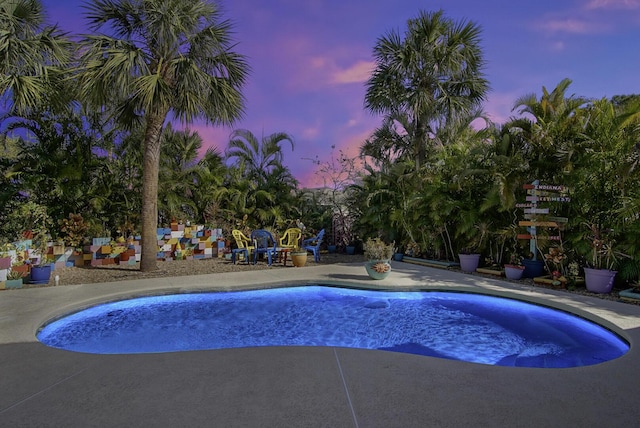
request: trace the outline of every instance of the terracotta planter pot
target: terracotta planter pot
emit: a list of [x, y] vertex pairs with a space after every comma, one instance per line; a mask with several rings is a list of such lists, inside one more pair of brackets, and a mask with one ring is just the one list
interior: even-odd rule
[[306, 265], [307, 259], [307, 253], [305, 252], [303, 253], [290, 253], [293, 265], [296, 267], [303, 267]]
[[30, 266], [25, 264], [21, 265], [16, 265], [11, 267], [11, 270], [16, 272], [20, 272], [21, 273], [23, 278], [28, 276]]

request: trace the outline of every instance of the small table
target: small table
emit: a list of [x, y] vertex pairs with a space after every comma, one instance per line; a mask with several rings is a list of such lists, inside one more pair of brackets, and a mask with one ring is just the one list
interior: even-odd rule
[[291, 250], [291, 248], [279, 248], [277, 249], [278, 255], [278, 257], [282, 257], [283, 261], [283, 266], [286, 266], [287, 259], [288, 255]]

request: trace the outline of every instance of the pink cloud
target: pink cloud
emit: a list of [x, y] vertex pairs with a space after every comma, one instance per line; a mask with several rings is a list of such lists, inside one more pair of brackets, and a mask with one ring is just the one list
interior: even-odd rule
[[348, 68], [334, 71], [331, 81], [337, 84], [360, 83], [367, 81], [375, 67], [375, 62], [369, 61], [359, 61]]
[[634, 10], [640, 8], [640, 0], [592, 0], [586, 5], [586, 9], [613, 9]]
[[577, 34], [585, 34], [592, 33], [596, 26], [589, 22], [583, 20], [572, 18], [563, 19], [549, 20], [539, 25], [543, 30], [553, 32], [561, 32]]

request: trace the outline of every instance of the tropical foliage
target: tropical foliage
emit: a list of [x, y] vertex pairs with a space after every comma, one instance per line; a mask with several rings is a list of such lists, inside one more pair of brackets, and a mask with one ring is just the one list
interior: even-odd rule
[[[526, 200], [523, 185], [535, 182], [565, 186], [570, 203], [549, 202], [552, 215], [568, 219], [560, 230], [539, 230], [540, 235], [560, 234], [563, 256], [584, 266], [605, 265], [636, 273], [640, 252], [640, 97], [629, 94], [595, 100], [569, 94], [570, 79], [561, 80], [553, 89], [524, 95], [513, 101], [513, 117], [499, 126], [484, 118], [482, 107], [489, 85], [485, 78], [480, 29], [474, 22], [449, 20], [443, 12], [423, 13], [408, 21], [406, 30], [386, 33], [374, 45], [375, 68], [366, 86], [365, 107], [383, 117], [378, 128], [362, 143], [359, 161], [335, 149], [329, 161], [312, 160], [325, 187], [316, 191], [303, 190], [285, 165], [282, 147], [294, 147], [294, 137], [284, 131], [258, 136], [243, 128], [232, 132], [225, 151], [206, 147], [200, 135], [187, 125], [197, 118], [214, 125], [232, 123], [242, 116], [244, 101], [241, 90], [249, 72], [248, 60], [234, 51], [230, 26], [213, 3], [203, 0], [93, 0], [86, 9], [93, 32], [78, 44], [67, 39], [54, 27], [47, 27], [38, 0], [10, 0], [0, 6], [1, 37], [0, 94], [8, 108], [0, 118], [0, 241], [14, 241], [32, 227], [24, 213], [35, 206], [52, 221], [47, 226], [48, 233], [75, 246], [81, 244], [81, 236], [141, 235], [150, 247], [144, 252], [142, 270], [155, 267], [156, 225], [178, 220], [222, 228], [226, 234], [233, 228], [268, 228], [283, 230], [302, 219], [310, 232], [325, 228], [329, 242], [344, 245], [376, 236], [416, 255], [453, 260], [462, 249], [472, 249], [499, 263], [507, 263], [510, 255], [527, 256], [528, 242], [518, 238], [523, 212], [516, 204]], [[549, 240], [539, 239], [537, 257], [549, 254]], [[606, 245], [594, 247], [594, 237], [606, 234]]]

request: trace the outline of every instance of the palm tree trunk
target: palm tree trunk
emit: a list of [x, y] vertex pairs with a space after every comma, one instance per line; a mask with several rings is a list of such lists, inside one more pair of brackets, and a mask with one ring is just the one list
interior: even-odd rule
[[157, 269], [157, 252], [158, 190], [158, 179], [160, 159], [161, 133], [165, 115], [149, 113], [144, 138], [143, 179], [142, 202], [142, 212], [141, 219], [142, 227], [141, 260], [140, 270], [144, 272], [152, 271]]

